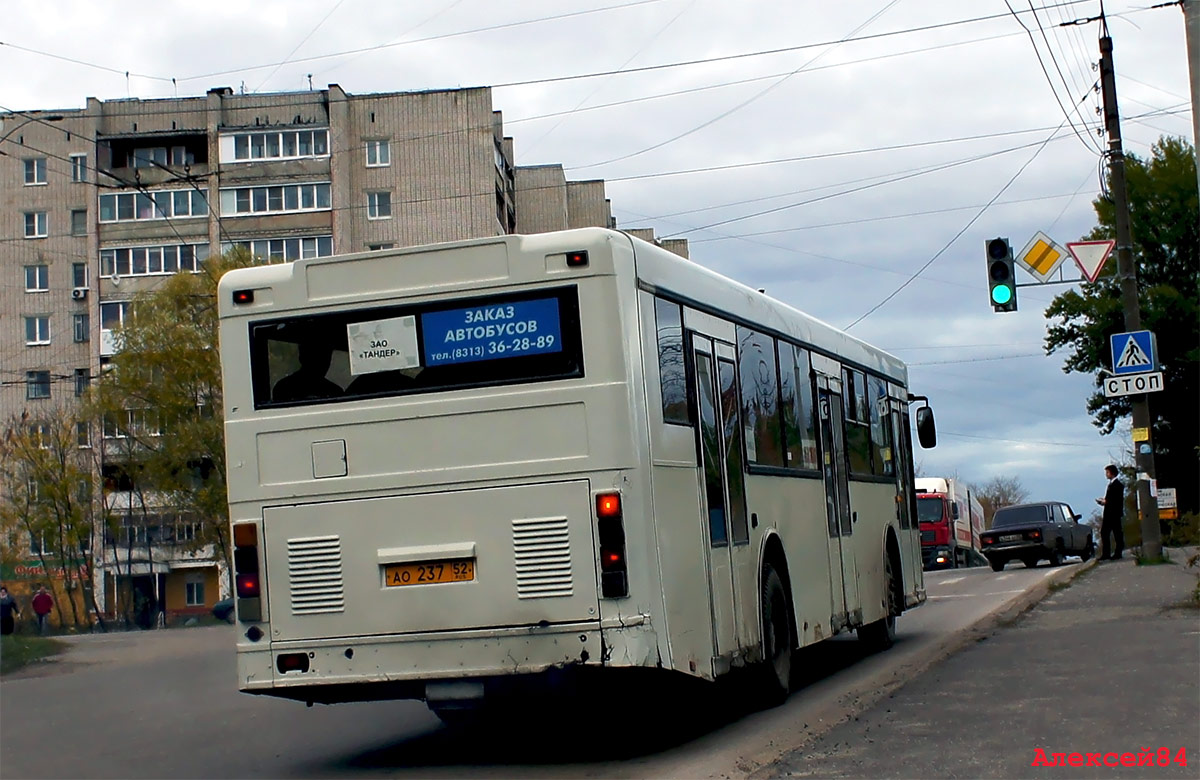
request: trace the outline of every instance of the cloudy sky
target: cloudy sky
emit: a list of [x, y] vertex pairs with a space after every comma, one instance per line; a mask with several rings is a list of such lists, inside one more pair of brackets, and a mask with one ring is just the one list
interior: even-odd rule
[[[1077, 240], [1095, 224], [1091, 202], [1098, 192], [1098, 23], [1062, 24], [1097, 16], [1099, 0], [1032, 0], [971, 0], [869, 0], [862, 2], [754, 0], [422, 0], [415, 2], [320, 0], [185, 3], [7, 0], [0, 58], [0, 107], [15, 110], [83, 107], [85, 99], [198, 95], [217, 85], [252, 91], [288, 91], [337, 83], [351, 93], [492, 85], [520, 164], [562, 163], [571, 178], [604, 178], [618, 224], [689, 238], [694, 260], [771, 294], [910, 362], [913, 390], [933, 399], [941, 436], [938, 449], [916, 453], [922, 471], [982, 482], [996, 476], [1017, 476], [1036, 498], [1063, 499], [1088, 516], [1103, 488], [1102, 467], [1127, 449], [1128, 431], [1102, 438], [1083, 409], [1092, 378], [1062, 373], [1063, 356], [1044, 356], [1045, 308], [1066, 285], [1019, 289], [1019, 312], [994, 314], [987, 300], [983, 244], [989, 237], [1008, 236], [1017, 252], [1040, 229], [1060, 243]], [[1144, 156], [1160, 134], [1192, 138], [1183, 16], [1179, 7], [1151, 9], [1149, 0], [1110, 0], [1105, 7], [1114, 48], [1126, 150]], [[1066, 279], [1079, 278], [1068, 261]]]

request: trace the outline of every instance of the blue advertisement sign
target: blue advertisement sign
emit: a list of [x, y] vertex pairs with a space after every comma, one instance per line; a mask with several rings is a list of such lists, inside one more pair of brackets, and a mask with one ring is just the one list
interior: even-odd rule
[[555, 296], [548, 298], [478, 306], [426, 313], [421, 315], [423, 338], [423, 362], [426, 367], [558, 352], [563, 350], [558, 300]]
[[1113, 334], [1110, 337], [1113, 371], [1114, 375], [1123, 375], [1157, 371], [1156, 345], [1153, 332], [1146, 330], [1138, 331]]

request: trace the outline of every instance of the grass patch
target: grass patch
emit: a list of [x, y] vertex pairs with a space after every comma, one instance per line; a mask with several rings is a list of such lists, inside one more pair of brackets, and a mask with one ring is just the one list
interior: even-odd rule
[[65, 643], [51, 638], [19, 635], [0, 636], [0, 675], [7, 675], [29, 664], [63, 652], [66, 647]]
[[1163, 548], [1161, 556], [1154, 558], [1142, 555], [1140, 552], [1135, 556], [1135, 563], [1139, 566], [1147, 566], [1171, 564], [1174, 563], [1169, 556], [1167, 549]]

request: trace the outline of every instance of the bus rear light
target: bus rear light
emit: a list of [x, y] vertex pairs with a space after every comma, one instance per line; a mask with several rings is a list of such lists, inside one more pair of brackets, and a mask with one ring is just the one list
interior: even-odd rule
[[233, 525], [233, 542], [236, 547], [257, 547], [257, 527], [255, 523], [238, 523]]
[[282, 675], [291, 672], [296, 672], [305, 673], [310, 669], [308, 653], [288, 653], [277, 656], [277, 669]]
[[233, 292], [232, 297], [234, 304], [249, 304], [254, 302], [254, 292], [251, 288], [246, 290], [237, 290]]
[[566, 253], [566, 263], [568, 267], [584, 267], [589, 264], [588, 251], [580, 250]]
[[629, 595], [626, 556], [626, 539], [623, 524], [621, 494], [618, 492], [599, 493], [595, 497], [601, 578], [601, 591], [604, 598], [624, 598]]
[[1041, 534], [1039, 530], [1035, 530], [1030, 532], [1029, 537], [1035, 540], [1041, 538]]
[[247, 574], [243, 574], [239, 573], [236, 578], [236, 586], [238, 599], [257, 598], [260, 596], [260, 582], [257, 573]]
[[260, 568], [258, 545], [258, 531], [256, 523], [237, 523], [233, 525], [235, 588], [237, 598], [236, 605], [237, 619], [242, 623], [261, 621], [262, 615]]
[[597, 516], [601, 518], [621, 517], [621, 502], [619, 493], [605, 493], [596, 495], [596, 504]]

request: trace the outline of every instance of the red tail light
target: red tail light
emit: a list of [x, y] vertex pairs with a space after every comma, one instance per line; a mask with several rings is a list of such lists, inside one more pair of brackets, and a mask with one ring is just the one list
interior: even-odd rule
[[259, 579], [257, 574], [238, 574], [236, 577], [236, 584], [237, 594], [239, 598], [256, 598], [260, 596], [260, 586]]
[[308, 671], [310, 667], [308, 655], [304, 653], [286, 653], [277, 657], [277, 669], [282, 675], [291, 672], [299, 672], [303, 673]]
[[597, 533], [600, 547], [601, 591], [604, 598], [623, 598], [628, 596], [628, 581], [626, 559], [626, 539], [623, 524], [621, 494], [618, 492], [596, 494]]
[[605, 493], [596, 495], [596, 500], [597, 516], [601, 518], [616, 517], [621, 517], [621, 499], [619, 493]]
[[259, 570], [258, 537], [257, 525], [253, 523], [235, 523], [233, 528], [235, 584], [237, 600], [237, 617], [240, 622], [255, 622], [262, 620], [261, 584]]

